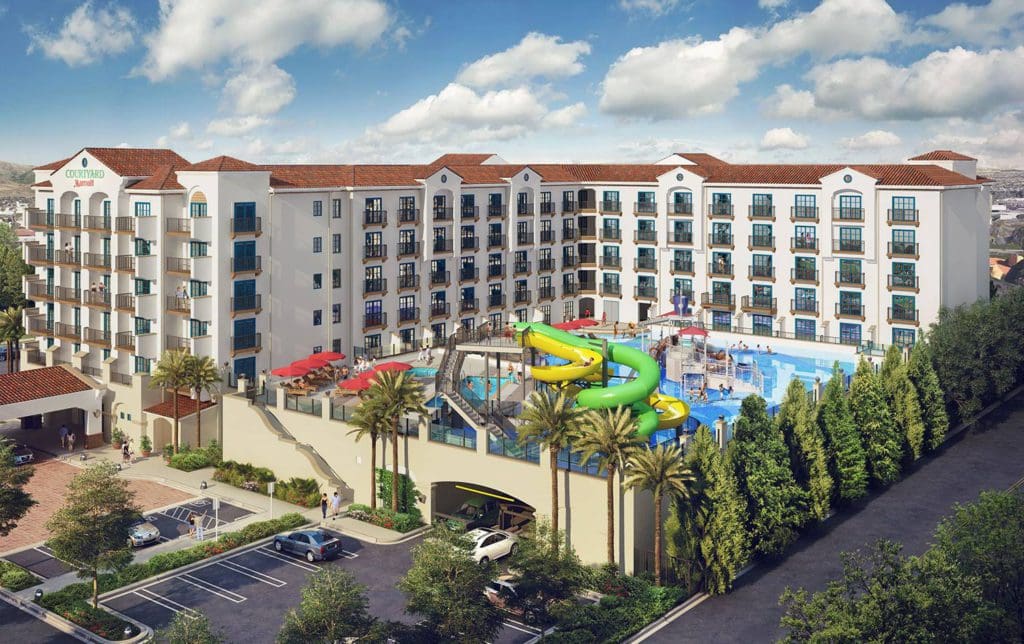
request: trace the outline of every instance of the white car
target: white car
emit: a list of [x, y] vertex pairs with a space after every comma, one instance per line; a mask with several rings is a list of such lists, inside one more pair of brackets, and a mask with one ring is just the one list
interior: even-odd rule
[[514, 554], [518, 548], [518, 537], [506, 531], [486, 528], [476, 528], [465, 535], [473, 544], [472, 556], [477, 563], [484, 564]]

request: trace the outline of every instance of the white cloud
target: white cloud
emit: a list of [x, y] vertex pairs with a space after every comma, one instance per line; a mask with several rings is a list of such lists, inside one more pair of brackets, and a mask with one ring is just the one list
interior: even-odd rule
[[191, 137], [191, 131], [190, 124], [187, 122], [180, 122], [172, 127], [169, 134], [172, 138], [181, 139], [186, 139]]
[[67, 17], [58, 33], [46, 33], [34, 28], [27, 29], [30, 40], [29, 53], [38, 50], [47, 58], [60, 60], [71, 67], [91, 64], [105, 57], [122, 53], [134, 44], [136, 23], [131, 11], [113, 4], [97, 8], [92, 0], [87, 0]]
[[456, 82], [472, 87], [481, 88], [510, 85], [540, 77], [550, 79], [561, 78], [579, 74], [584, 68], [579, 58], [590, 53], [591, 47], [586, 41], [562, 42], [560, 37], [531, 32], [513, 47], [481, 58], [463, 68], [456, 78]]
[[1012, 110], [998, 114], [986, 122], [976, 122], [963, 119], [952, 119], [948, 122], [935, 126], [935, 134], [923, 143], [923, 149], [952, 149], [979, 158], [979, 167], [1010, 168], [1024, 168], [1024, 110]]
[[294, 80], [288, 73], [273, 64], [251, 66], [236, 73], [224, 85], [223, 98], [228, 107], [238, 115], [273, 115], [292, 101], [296, 93]]
[[675, 9], [679, 5], [679, 0], [619, 0], [619, 6], [624, 10], [630, 12], [647, 12], [655, 16], [661, 16]]
[[785, 128], [776, 128], [766, 131], [760, 143], [760, 148], [764, 150], [791, 149], [795, 150], [807, 148], [809, 143], [807, 137], [794, 131], [793, 129], [787, 127]]
[[758, 0], [758, 5], [763, 9], [776, 10], [788, 4], [788, 0]]
[[559, 128], [572, 126], [586, 115], [587, 111], [586, 106], [581, 102], [579, 102], [568, 106], [548, 112], [543, 119], [542, 123], [546, 127]]
[[935, 28], [945, 33], [936, 34], [937, 38], [947, 39], [951, 36], [958, 41], [979, 44], [1008, 41], [1015, 37], [1019, 40], [1020, 33], [1024, 28], [1024, 4], [1019, 0], [991, 0], [987, 5], [969, 5], [962, 3], [951, 4], [938, 13], [924, 18], [920, 22], [923, 26]]
[[900, 137], [891, 131], [881, 130], [873, 130], [860, 135], [841, 139], [840, 143], [845, 147], [852, 150], [863, 149], [872, 149], [895, 146], [902, 143]]
[[797, 90], [787, 83], [777, 87], [774, 94], [764, 101], [765, 109], [768, 115], [778, 118], [807, 118], [815, 114], [820, 109], [816, 107], [813, 93], [806, 90]]
[[653, 46], [636, 48], [621, 56], [610, 68], [602, 84], [601, 109], [611, 114], [654, 119], [677, 118], [718, 112], [739, 93], [739, 86], [756, 78], [764, 66], [783, 63], [804, 54], [826, 59], [846, 54], [866, 53], [885, 49], [905, 32], [906, 21], [883, 0], [825, 0], [815, 9], [764, 28], [735, 27], [713, 40], [703, 40], [697, 37], [666, 41]]
[[252, 115], [246, 116], [231, 117], [213, 120], [207, 125], [206, 132], [210, 134], [231, 137], [236, 137], [250, 132], [269, 123], [268, 119], [257, 116]]

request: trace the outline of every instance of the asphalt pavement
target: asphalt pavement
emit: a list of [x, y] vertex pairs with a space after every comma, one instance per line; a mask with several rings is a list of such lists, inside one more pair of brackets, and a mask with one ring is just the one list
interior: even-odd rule
[[56, 644], [77, 643], [79, 640], [63, 632], [58, 630], [0, 598], [0, 640], [8, 642], [18, 642], [28, 644]]

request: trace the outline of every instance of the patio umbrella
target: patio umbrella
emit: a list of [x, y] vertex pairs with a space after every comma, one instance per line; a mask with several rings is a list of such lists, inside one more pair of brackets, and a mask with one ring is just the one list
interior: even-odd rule
[[315, 353], [308, 356], [304, 360], [309, 362], [318, 366], [323, 366], [331, 362], [345, 359], [345, 355], [337, 352], [321, 352], [319, 353]]
[[698, 327], [692, 326], [688, 326], [690, 327], [683, 328], [678, 331], [678, 336], [696, 336], [707, 337], [708, 333], [707, 331]]
[[339, 388], [355, 392], [362, 391], [369, 389], [371, 385], [369, 379], [363, 376], [357, 376], [337, 383]]
[[275, 369], [271, 371], [272, 375], [282, 377], [299, 377], [307, 375], [310, 370], [308, 367], [297, 366], [294, 364]]
[[576, 323], [574, 328], [580, 328], [594, 326], [598, 325], [600, 323], [598, 321], [592, 318], [583, 318], [575, 321]]
[[575, 329], [575, 321], [566, 321], [568, 322], [563, 322], [552, 325], [554, 328], [567, 331]]
[[305, 358], [303, 359], [292, 362], [290, 366], [297, 368], [304, 369], [308, 371], [322, 367], [324, 363], [310, 358]]
[[374, 372], [393, 371], [406, 371], [412, 368], [412, 365], [403, 362], [393, 361], [389, 361], [378, 365], [374, 368]]

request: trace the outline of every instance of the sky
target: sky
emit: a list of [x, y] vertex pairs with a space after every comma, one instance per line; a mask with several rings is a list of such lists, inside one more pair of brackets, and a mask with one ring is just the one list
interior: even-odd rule
[[63, 158], [86, 146], [171, 147], [193, 162], [224, 153], [255, 162], [360, 163], [382, 162], [421, 163], [447, 152], [493, 152], [512, 162], [646, 162], [677, 151], [706, 151], [733, 162], [891, 162], [934, 148], [953, 149], [979, 157], [982, 167], [1024, 167], [1024, 0], [955, 3], [915, 0], [399, 0], [0, 0], [0, 160], [39, 164]]

